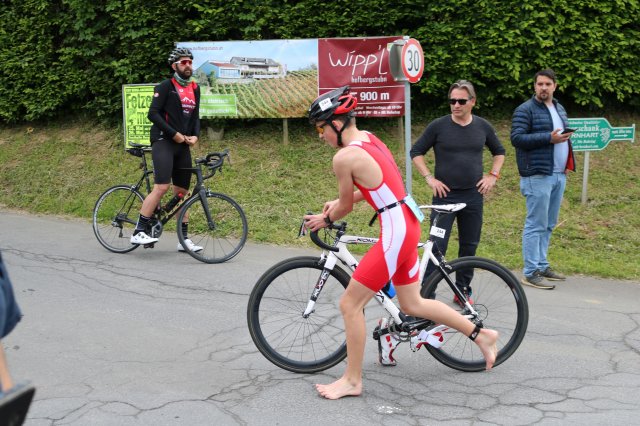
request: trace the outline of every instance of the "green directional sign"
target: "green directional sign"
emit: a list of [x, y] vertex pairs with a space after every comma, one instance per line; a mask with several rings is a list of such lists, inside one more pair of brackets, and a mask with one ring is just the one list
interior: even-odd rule
[[577, 130], [571, 137], [572, 146], [574, 151], [595, 151], [604, 149], [611, 141], [629, 140], [633, 143], [635, 136], [635, 124], [628, 127], [612, 127], [606, 118], [574, 118], [569, 120], [569, 127]]

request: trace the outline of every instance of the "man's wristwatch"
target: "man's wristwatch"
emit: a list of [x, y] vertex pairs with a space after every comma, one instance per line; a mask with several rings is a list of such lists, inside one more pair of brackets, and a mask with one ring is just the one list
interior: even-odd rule
[[328, 213], [324, 218], [324, 222], [328, 225], [329, 225], [333, 222], [330, 219], [330, 217]]

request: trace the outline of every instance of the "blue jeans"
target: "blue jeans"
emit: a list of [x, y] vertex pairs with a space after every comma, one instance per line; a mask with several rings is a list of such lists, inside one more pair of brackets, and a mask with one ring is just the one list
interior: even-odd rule
[[522, 239], [522, 250], [524, 262], [523, 274], [530, 277], [536, 270], [543, 271], [550, 265], [547, 258], [550, 239], [552, 231], [557, 223], [562, 199], [566, 183], [566, 175], [562, 173], [554, 173], [550, 176], [544, 175], [536, 175], [528, 177], [521, 177], [520, 184], [521, 193], [526, 197], [527, 212]]

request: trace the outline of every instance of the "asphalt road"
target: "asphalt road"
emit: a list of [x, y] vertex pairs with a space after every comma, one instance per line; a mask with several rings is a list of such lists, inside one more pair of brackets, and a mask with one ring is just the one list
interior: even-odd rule
[[[640, 283], [615, 281], [573, 276], [552, 291], [526, 288], [530, 309], [530, 323], [524, 342], [512, 358], [488, 373], [461, 373], [439, 364], [425, 350], [413, 354], [405, 344], [396, 351], [397, 367], [382, 367], [376, 364], [377, 354], [373, 339], [366, 343], [364, 397], [326, 401], [317, 396], [312, 384], [332, 381], [342, 373], [344, 364], [317, 375], [299, 375], [281, 370], [263, 358], [251, 341], [245, 320], [248, 295], [259, 275], [276, 262], [304, 251], [263, 245], [248, 245], [233, 261], [219, 265], [206, 265], [175, 251], [176, 235], [166, 234], [153, 250], [139, 249], [124, 255], [111, 254], [99, 245], [88, 222], [24, 215], [4, 211], [0, 213], [0, 247], [25, 318], [3, 343], [15, 381], [31, 380], [38, 389], [25, 425], [320, 425], [540, 424], [621, 425], [638, 424], [640, 413]], [[366, 310], [370, 330], [383, 311], [373, 304]]]

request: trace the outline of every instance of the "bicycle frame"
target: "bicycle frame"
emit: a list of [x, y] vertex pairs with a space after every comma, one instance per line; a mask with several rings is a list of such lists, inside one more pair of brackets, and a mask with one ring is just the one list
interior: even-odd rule
[[[323, 249], [320, 259], [324, 264], [324, 269], [310, 297], [303, 315], [306, 319], [314, 310], [315, 304], [329, 275], [329, 271], [333, 269], [339, 260], [353, 272], [359, 263], [347, 248], [347, 244], [375, 244], [380, 238], [346, 235], [343, 230], [338, 229], [338, 237], [333, 247], [323, 244], [318, 244], [319, 240], [312, 235], [312, 240]], [[423, 254], [420, 262], [419, 279], [421, 283], [429, 260], [443, 273], [444, 278], [454, 293], [460, 300], [464, 301], [465, 307], [468, 313], [464, 316], [469, 319], [479, 317], [477, 312], [461, 291], [450, 278], [445, 268], [446, 262], [442, 254], [438, 252], [439, 257], [434, 254], [434, 242], [430, 234], [426, 242], [421, 242], [417, 245], [418, 249], [423, 249]], [[375, 295], [376, 300], [390, 315], [399, 327], [409, 319], [383, 291], [379, 290]], [[461, 210], [466, 205], [448, 205], [451, 211]], [[436, 228], [437, 220], [436, 216], [433, 227], [432, 232], [443, 231]], [[417, 324], [424, 324], [430, 320], [419, 320]], [[436, 206], [420, 206], [421, 209], [431, 208]], [[305, 228], [303, 223], [301, 231]]]
[[[206, 179], [213, 176], [219, 167], [212, 167], [212, 173], [203, 178], [202, 170], [202, 166], [210, 163], [213, 154], [208, 154], [206, 159], [200, 160], [196, 159], [196, 167], [184, 168], [181, 170], [187, 170], [196, 175], [196, 184], [188, 197], [183, 199], [170, 211], [166, 212], [158, 205], [154, 213], [159, 221], [163, 226], [177, 214], [185, 203], [195, 197], [200, 197], [201, 200], [206, 200], [207, 196], [207, 190], [203, 184]], [[138, 147], [142, 163], [141, 166], [143, 173], [139, 181], [131, 188], [140, 191], [144, 182], [146, 189], [146, 193], [145, 198], [151, 192], [152, 188], [149, 176], [153, 174], [153, 170], [149, 170], [146, 155], [147, 150], [142, 147]], [[213, 229], [215, 225], [208, 207], [207, 203], [203, 203], [203, 208], [209, 227]], [[229, 153], [226, 149], [222, 154], [221, 160]], [[218, 164], [221, 168], [222, 161]]]
[[[324, 261], [324, 269], [316, 285], [302, 317], [308, 317], [314, 310], [315, 304], [329, 275], [328, 271], [332, 270], [335, 266], [338, 260], [349, 267], [353, 273], [359, 263], [346, 247], [347, 244], [375, 244], [379, 238], [371, 238], [346, 235], [341, 236], [337, 245], [339, 252], [325, 251], [321, 254], [321, 261]], [[392, 317], [397, 324], [401, 324], [403, 321], [400, 310], [382, 290], [375, 293], [375, 298]]]
[[[168, 184], [158, 185], [150, 175], [154, 173], [153, 163], [147, 156], [151, 149], [145, 146], [136, 145], [126, 150], [138, 159], [139, 170], [133, 183], [114, 185], [103, 192], [98, 198], [93, 210], [93, 230], [99, 243], [108, 250], [117, 253], [127, 253], [141, 246], [145, 248], [154, 248], [154, 242], [147, 244], [134, 244], [130, 240], [139, 241], [139, 238], [134, 238], [138, 224], [140, 211], [144, 210], [150, 217], [145, 226], [145, 233], [153, 238], [157, 239], [163, 234], [165, 226], [177, 232], [178, 242], [177, 251], [186, 252], [197, 260], [207, 263], [220, 263], [230, 259], [239, 253], [246, 241], [248, 233], [248, 226], [245, 213], [237, 202], [225, 194], [216, 192], [204, 182], [223, 169], [225, 162], [230, 160], [229, 149], [218, 152], [210, 152], [201, 158], [195, 158], [191, 164], [185, 164], [180, 170], [184, 177], [196, 176], [188, 183], [178, 184], [187, 188], [175, 188], [164, 197]], [[187, 235], [187, 222], [191, 222], [191, 239]], [[178, 221], [170, 221], [175, 217]]]

